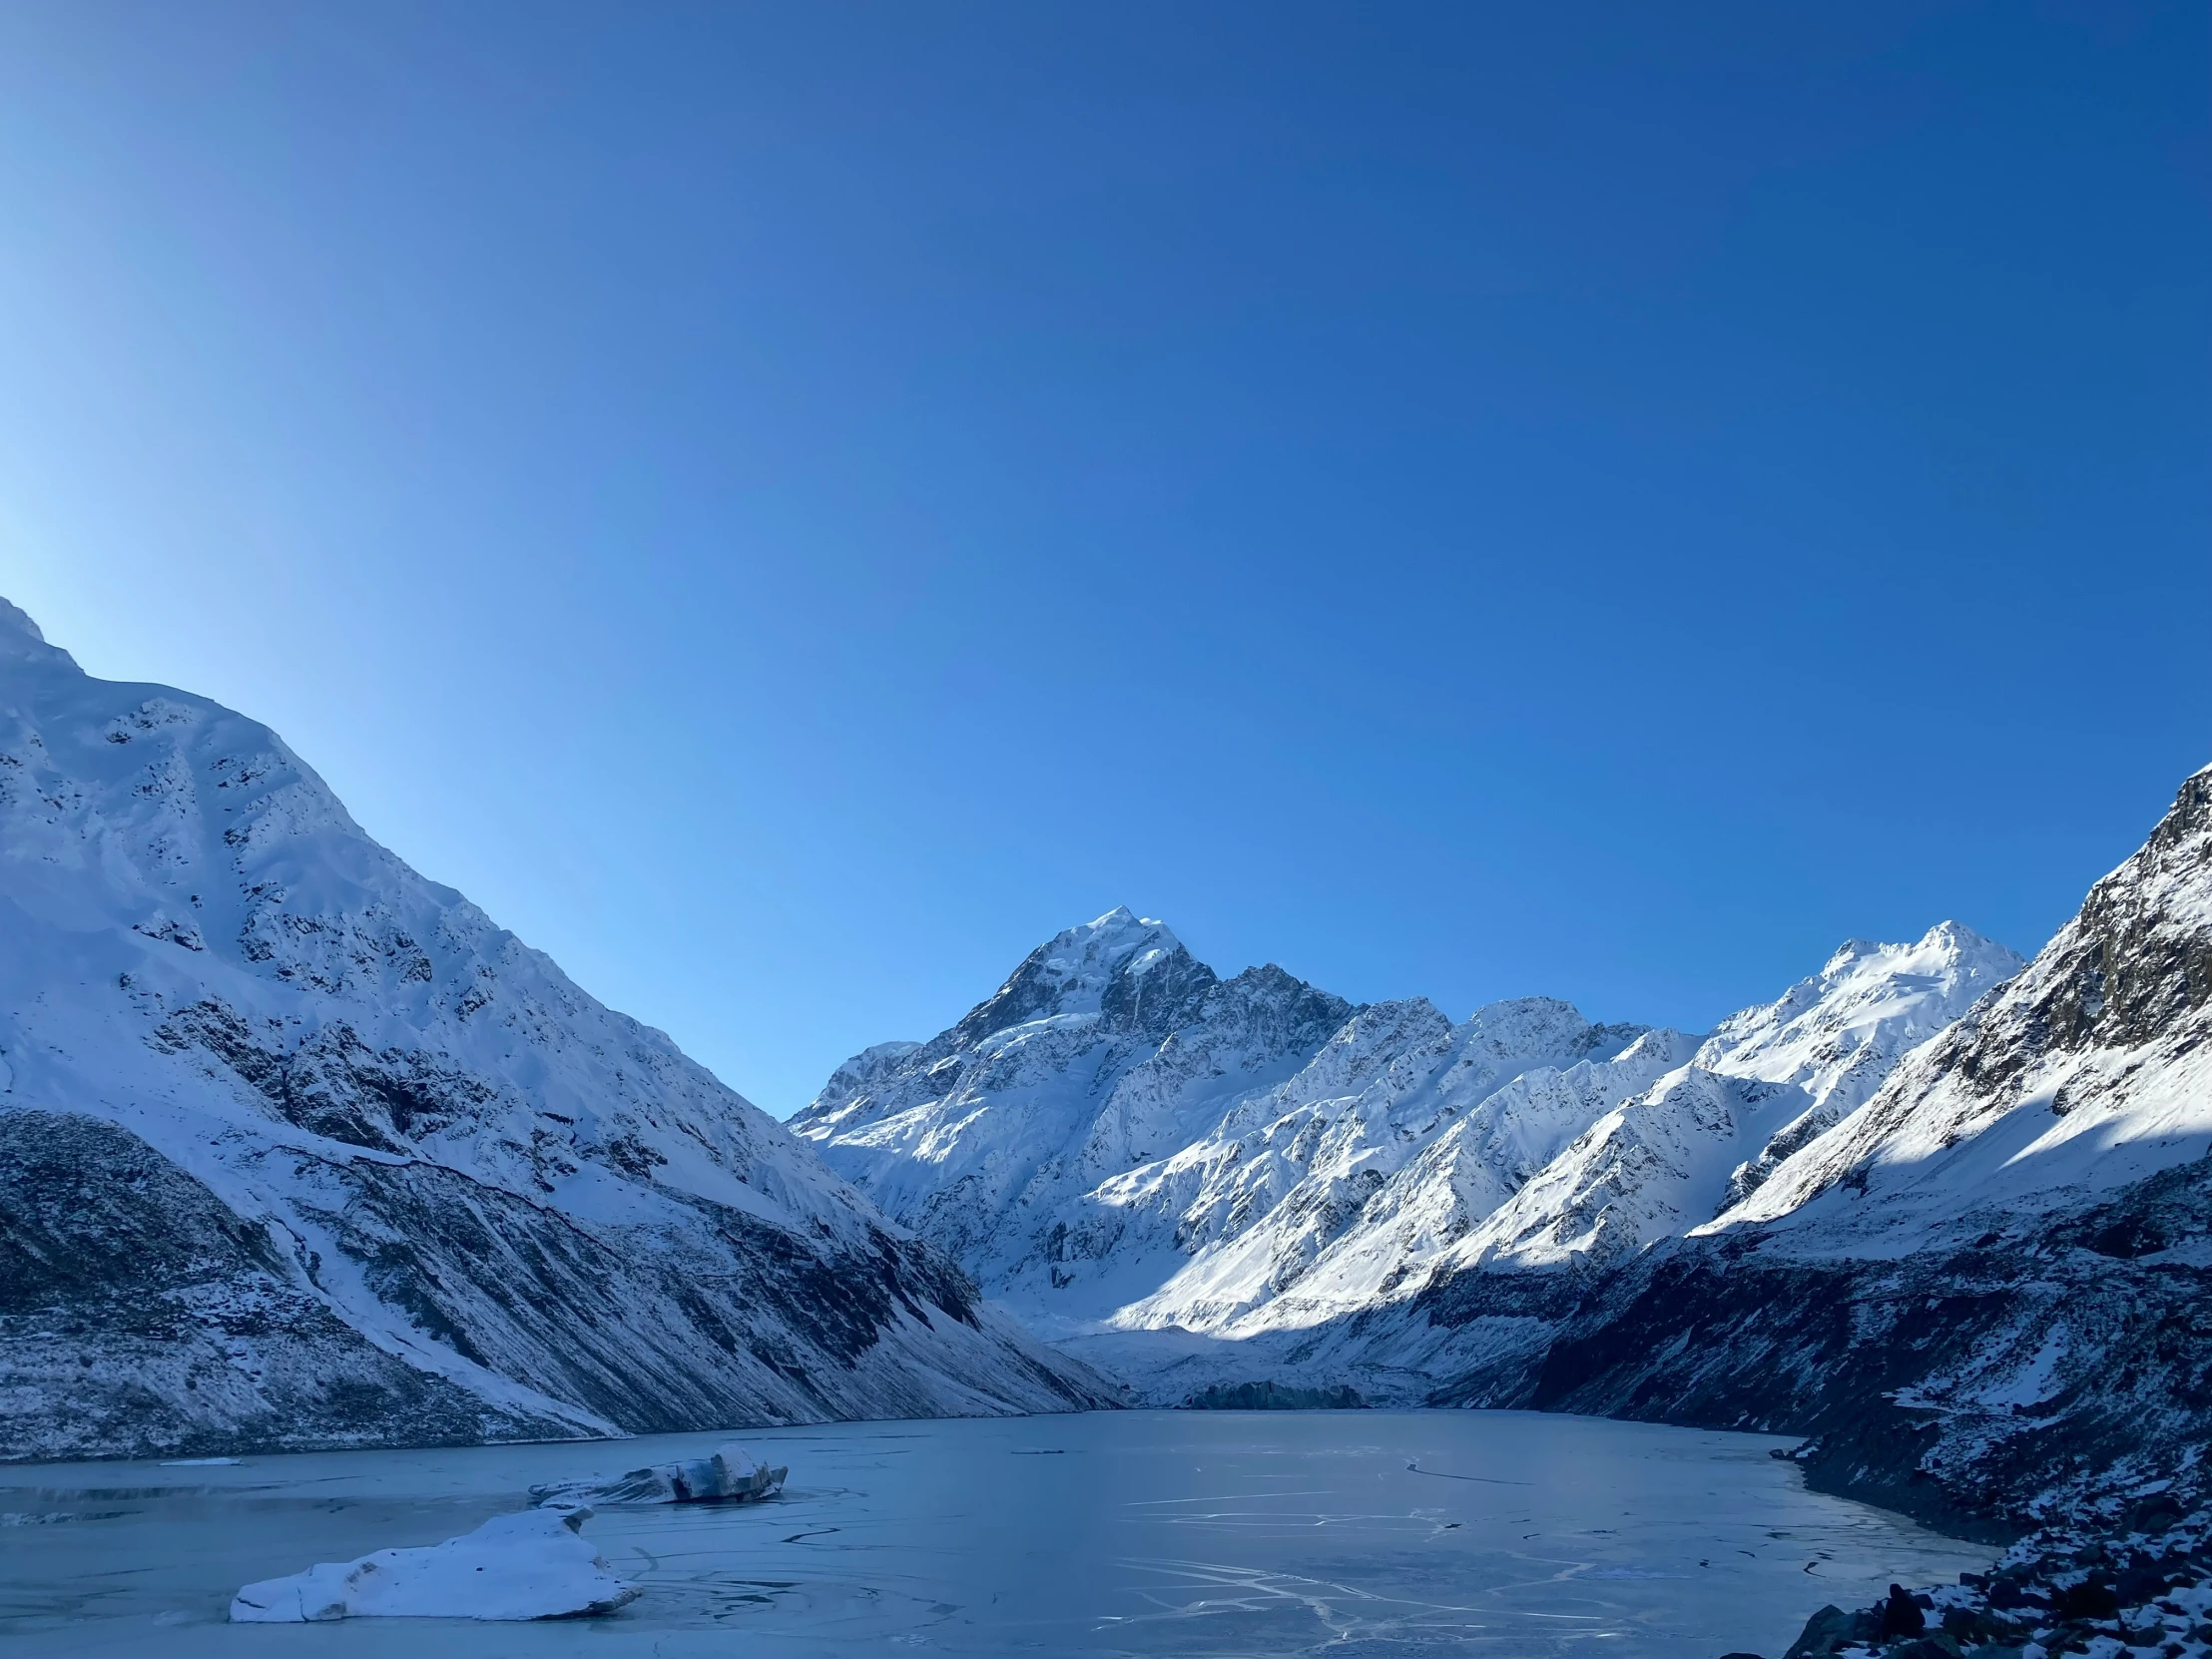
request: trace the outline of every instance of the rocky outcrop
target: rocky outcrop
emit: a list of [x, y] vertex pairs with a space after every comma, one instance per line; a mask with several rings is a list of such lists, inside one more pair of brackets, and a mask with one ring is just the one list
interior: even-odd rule
[[2171, 1489], [2120, 1494], [2068, 1521], [2044, 1527], [2013, 1545], [1988, 1573], [1962, 1573], [1958, 1584], [1918, 1591], [1894, 1584], [1884, 1602], [1851, 1612], [1832, 1605], [1816, 1611], [1783, 1659], [2018, 1659], [2024, 1654], [2151, 1652], [2168, 1659], [2199, 1659], [2212, 1652], [2212, 1510], [2185, 1513]]
[[566, 1437], [590, 1430], [587, 1419], [559, 1402], [492, 1401], [375, 1346], [294, 1278], [287, 1242], [235, 1213], [207, 1188], [128, 1131], [111, 1122], [68, 1113], [0, 1111], [0, 1414], [9, 1453], [53, 1457], [135, 1453], [193, 1455], [295, 1446], [468, 1443], [487, 1437]]

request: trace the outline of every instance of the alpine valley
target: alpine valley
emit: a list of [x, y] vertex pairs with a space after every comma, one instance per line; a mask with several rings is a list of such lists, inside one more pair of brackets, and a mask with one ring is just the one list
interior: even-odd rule
[[1113, 1402], [1117, 1390], [983, 1303], [962, 1271], [833, 1176], [811, 1151], [652, 1030], [605, 1008], [455, 892], [425, 879], [363, 833], [319, 779], [269, 730], [192, 694], [89, 678], [19, 611], [0, 601], [0, 1456], [44, 1458], [541, 1438], [845, 1417], [1057, 1411]]
[[1797, 1435], [1807, 1479], [1968, 1532], [2010, 1537], [2047, 1518], [2149, 1526], [2203, 1496], [2212, 1379], [2212, 768], [2187, 780], [2167, 817], [2031, 962], [1951, 921], [1906, 943], [1847, 942], [1810, 976], [1705, 1034], [1587, 1020], [1566, 1001], [1525, 996], [1454, 1019], [1421, 998], [1356, 1006], [1271, 965], [1220, 978], [1161, 924], [1121, 908], [1049, 939], [951, 1029], [854, 1055], [786, 1129], [370, 838], [274, 733], [201, 697], [93, 678], [0, 604], [0, 1457], [163, 1455], [555, 1437], [858, 1417], [1059, 1411], [1117, 1404], [1520, 1406]]
[[1589, 1022], [1567, 1003], [1537, 996], [1493, 1004], [1456, 1023], [1421, 998], [1355, 1007], [1270, 965], [1221, 980], [1160, 924], [1120, 909], [1047, 940], [960, 1023], [925, 1043], [883, 1043], [848, 1060], [791, 1126], [888, 1214], [959, 1259], [986, 1295], [1162, 1406], [1372, 1403], [1532, 1407], [1801, 1435], [1808, 1478], [1972, 1533], [2011, 1537], [2044, 1517], [2175, 1499], [2198, 1484], [2212, 1404], [2212, 768], [2187, 780], [2166, 820], [2031, 962], [1951, 921], [1909, 943], [1846, 942], [1817, 973], [1705, 1034]]

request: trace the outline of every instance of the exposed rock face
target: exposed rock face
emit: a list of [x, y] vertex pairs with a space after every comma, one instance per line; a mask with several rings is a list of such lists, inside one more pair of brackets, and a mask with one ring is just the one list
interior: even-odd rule
[[14, 609], [0, 604], [0, 910], [11, 946], [0, 964], [0, 1455], [70, 1455], [541, 1436], [843, 1416], [1065, 1408], [1102, 1398], [1100, 1383], [982, 1307], [958, 1267], [884, 1219], [800, 1144], [655, 1032], [605, 1008], [451, 890], [425, 880], [358, 830], [320, 781], [267, 729], [186, 692], [91, 680]]

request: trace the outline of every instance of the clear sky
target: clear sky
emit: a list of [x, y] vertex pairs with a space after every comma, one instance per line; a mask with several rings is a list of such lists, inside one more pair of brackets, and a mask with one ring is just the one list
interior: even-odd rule
[[1156, 4], [258, 4], [11, 0], [0, 15], [0, 586], [97, 674], [187, 685], [276, 726], [380, 837], [781, 1114], [857, 1046], [943, 1027], [1046, 934], [1122, 902], [1166, 920], [1223, 972], [1270, 958], [1349, 997], [1566, 995], [1592, 1016], [1702, 1026], [1812, 970], [1845, 936], [1912, 937], [1946, 915], [2032, 950], [2212, 755], [2212, 9], [2200, 3]]

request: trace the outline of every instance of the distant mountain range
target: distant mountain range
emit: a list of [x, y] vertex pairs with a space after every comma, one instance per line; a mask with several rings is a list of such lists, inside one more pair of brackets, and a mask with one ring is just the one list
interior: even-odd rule
[[0, 602], [0, 1455], [38, 1457], [540, 1437], [841, 1417], [1057, 1410], [1113, 1400], [1115, 1389], [984, 1304], [953, 1262], [882, 1216], [786, 1132], [652, 1030], [606, 1008], [452, 890], [426, 880], [361, 831], [318, 778], [268, 729], [190, 693], [90, 679], [19, 611]]
[[1126, 1377], [1158, 1404], [1229, 1396], [1240, 1384], [1271, 1383], [1302, 1398], [1349, 1386], [1375, 1401], [1538, 1406], [1808, 1434], [1811, 1477], [1962, 1526], [2018, 1527], [2080, 1480], [2151, 1483], [2194, 1469], [2212, 1439], [2212, 768], [2189, 779], [2164, 823], [2031, 963], [1952, 921], [1906, 945], [1848, 941], [1816, 974], [1705, 1035], [1585, 1021], [1569, 1004], [1539, 997], [1491, 1004], [1457, 1025], [1421, 999], [1354, 1007], [1271, 966], [1220, 981], [1160, 924], [1119, 909], [1047, 941], [961, 1023], [924, 1044], [881, 1044], [842, 1066], [791, 1127], [889, 1213], [957, 1256], [988, 1293], [1060, 1345]]
[[1904, 1056], [2024, 966], [2013, 952], [1947, 921], [1911, 946], [1847, 942], [1818, 974], [1703, 1037], [1637, 1025], [1593, 1025], [1564, 1001], [1530, 997], [1487, 1005], [1456, 1025], [1423, 998], [1355, 1007], [1268, 965], [1222, 982], [1163, 926], [1120, 909], [1048, 940], [960, 1024], [924, 1044], [883, 1044], [849, 1060], [790, 1126], [894, 1217], [959, 1257], [982, 1286], [1034, 1324], [1064, 1336], [1104, 1329], [1181, 1329], [1233, 1340], [1304, 1329], [1392, 1301], [1461, 1270], [1613, 1265], [1750, 1203], [1789, 1160], [1870, 1098]]

